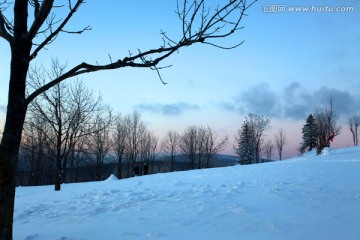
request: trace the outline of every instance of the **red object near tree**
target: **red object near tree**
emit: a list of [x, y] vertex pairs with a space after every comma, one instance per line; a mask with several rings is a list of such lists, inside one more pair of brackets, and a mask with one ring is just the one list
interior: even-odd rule
[[328, 144], [330, 141], [333, 142], [334, 136], [334, 132], [332, 132], [332, 134], [328, 137], [327, 142]]

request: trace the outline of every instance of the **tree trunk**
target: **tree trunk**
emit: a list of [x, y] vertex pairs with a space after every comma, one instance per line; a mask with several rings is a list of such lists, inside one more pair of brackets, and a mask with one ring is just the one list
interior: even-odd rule
[[26, 115], [27, 107], [25, 100], [25, 92], [26, 80], [29, 64], [29, 59], [32, 42], [28, 39], [27, 32], [27, 1], [15, 1], [14, 11], [15, 15], [14, 18], [14, 37], [11, 43], [11, 63], [8, 99], [8, 103], [4, 131], [0, 146], [0, 240], [12, 240], [14, 204], [15, 200], [16, 175], [19, 151], [23, 127]]
[[59, 156], [57, 156], [56, 163], [55, 180], [54, 190], [56, 191], [60, 191], [61, 189], [61, 178], [62, 174], [61, 167], [61, 157]]
[[173, 154], [171, 154], [171, 172], [175, 171], [174, 170], [174, 167], [175, 163], [174, 165], [175, 161], [175, 158]]
[[121, 179], [122, 177], [122, 157], [119, 156], [118, 159], [118, 164], [117, 175], [118, 179]]
[[[26, 107], [23, 96], [20, 94], [15, 94], [14, 85], [9, 90], [9, 98], [4, 131], [0, 147], [0, 239], [5, 240], [12, 240], [12, 230], [14, 207], [15, 196], [16, 178], [17, 164], [23, 126], [26, 114]], [[16, 77], [20, 73], [16, 73], [11, 76], [12, 78]]]
[[[16, 149], [15, 151], [14, 147], [5, 149], [2, 143], [0, 153], [0, 238], [5, 240], [12, 239], [12, 228], [14, 207], [15, 191], [15, 177], [17, 158]], [[7, 137], [4, 134], [3, 141], [5, 143], [4, 138]]]
[[61, 189], [61, 173], [58, 169], [55, 177], [55, 188], [54, 186], [55, 191], [60, 191]]

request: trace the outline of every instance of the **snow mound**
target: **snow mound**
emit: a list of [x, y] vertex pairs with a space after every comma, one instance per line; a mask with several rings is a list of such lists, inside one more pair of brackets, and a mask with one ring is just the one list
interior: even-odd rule
[[329, 148], [327, 147], [323, 149], [321, 155], [325, 156], [330, 155], [331, 155], [331, 151], [333, 151]]
[[[302, 159], [308, 158], [312, 158], [317, 156], [317, 154], [316, 150], [313, 150], [311, 151], [306, 152], [302, 155]], [[299, 158], [297, 157], [296, 157], [294, 158]]]
[[55, 192], [52, 186], [30, 187], [17, 188], [14, 218], [14, 240], [50, 240], [54, 239], [89, 240], [104, 239], [108, 240], [123, 239], [141, 240], [146, 239], [159, 240], [168, 239], [177, 240], [190, 239], [223, 240], [242, 239], [286, 240], [293, 239], [359, 240], [360, 233], [360, 147], [344, 149], [332, 149], [330, 155], [309, 155], [271, 163], [198, 170], [161, 174], [118, 180], [113, 175], [109, 177], [107, 184], [100, 182], [92, 182], [77, 184], [65, 184], [60, 192]]
[[120, 180], [113, 174], [112, 174], [105, 180], [103, 180], [107, 182], [111, 181], [115, 181]]

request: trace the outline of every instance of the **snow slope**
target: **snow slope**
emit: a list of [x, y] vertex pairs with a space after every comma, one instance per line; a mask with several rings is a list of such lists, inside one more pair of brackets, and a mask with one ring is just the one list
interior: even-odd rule
[[122, 180], [111, 177], [106, 181], [63, 185], [61, 192], [54, 192], [53, 186], [35, 187], [17, 187], [14, 223], [14, 240], [70, 240], [160, 239], [215, 239], [279, 239], [317, 239], [344, 239], [351, 240], [360, 239], [360, 147], [342, 149], [327, 150], [320, 157], [311, 152], [304, 156], [279, 162], [242, 166], [151, 175]]

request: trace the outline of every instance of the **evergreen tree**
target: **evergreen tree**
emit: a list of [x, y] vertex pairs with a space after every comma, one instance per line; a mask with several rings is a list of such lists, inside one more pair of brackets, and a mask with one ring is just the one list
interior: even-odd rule
[[301, 148], [302, 149], [305, 151], [310, 151], [317, 147], [318, 137], [318, 126], [316, 120], [313, 116], [314, 115], [310, 114], [307, 119], [305, 124], [302, 129], [303, 136], [303, 140]]
[[253, 130], [251, 127], [251, 124], [247, 121], [245, 121], [239, 131], [238, 136], [238, 147], [236, 151], [238, 155], [238, 163], [242, 165], [249, 164], [251, 164], [256, 157], [255, 144]]

